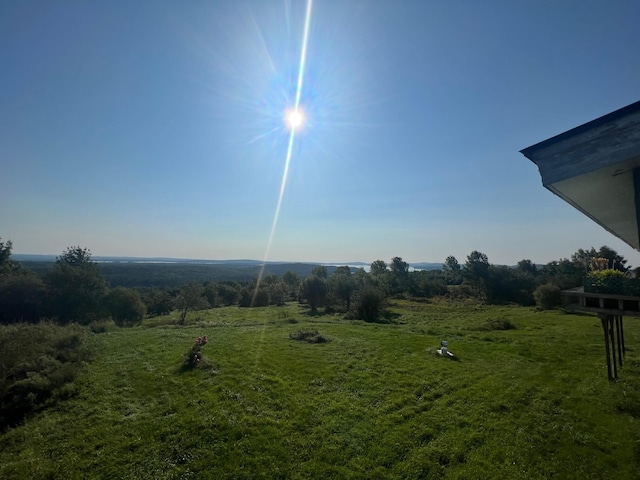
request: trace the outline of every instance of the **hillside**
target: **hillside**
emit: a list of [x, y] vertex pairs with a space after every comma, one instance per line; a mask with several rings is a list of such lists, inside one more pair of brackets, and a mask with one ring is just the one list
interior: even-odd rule
[[[600, 323], [595, 317], [554, 312], [537, 313], [524, 307], [490, 307], [472, 303], [397, 303], [391, 306], [386, 323], [368, 324], [330, 315], [310, 315], [297, 304], [257, 309], [223, 308], [193, 314], [187, 327], [176, 326], [176, 315], [147, 319], [141, 327], [112, 330], [94, 337], [97, 355], [76, 382], [77, 396], [35, 416], [0, 437], [0, 477], [9, 479], [36, 478], [434, 478], [528, 478], [635, 479], [640, 466], [640, 356], [640, 322], [627, 321], [626, 340], [629, 350], [618, 383], [607, 382]], [[209, 343], [203, 350], [210, 368], [181, 369], [183, 355], [200, 335], [208, 335]], [[329, 342], [314, 344], [292, 340], [290, 334], [317, 329]], [[455, 359], [447, 359], [435, 354], [441, 340], [448, 340]]]

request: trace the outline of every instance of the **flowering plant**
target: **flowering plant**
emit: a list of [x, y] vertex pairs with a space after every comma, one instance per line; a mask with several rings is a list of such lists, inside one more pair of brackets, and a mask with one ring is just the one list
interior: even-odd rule
[[193, 367], [197, 366], [204, 361], [201, 351], [204, 346], [208, 343], [208, 339], [206, 335], [204, 336], [196, 338], [193, 345], [190, 350], [187, 354], [185, 360], [185, 366], [189, 367]]

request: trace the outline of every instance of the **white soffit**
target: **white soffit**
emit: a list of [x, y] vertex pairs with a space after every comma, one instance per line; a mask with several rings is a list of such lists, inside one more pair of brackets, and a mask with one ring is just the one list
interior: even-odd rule
[[634, 248], [640, 251], [640, 240], [638, 230], [633, 171], [632, 163], [627, 163], [627, 168], [616, 165], [555, 183], [546, 187], [595, 221], [607, 230]]

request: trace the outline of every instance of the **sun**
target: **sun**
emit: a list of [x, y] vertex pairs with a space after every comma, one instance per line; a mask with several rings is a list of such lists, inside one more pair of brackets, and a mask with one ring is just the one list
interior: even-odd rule
[[286, 115], [286, 122], [289, 128], [293, 130], [300, 128], [304, 122], [304, 116], [302, 110], [298, 108], [299, 109], [293, 109], [288, 111]]

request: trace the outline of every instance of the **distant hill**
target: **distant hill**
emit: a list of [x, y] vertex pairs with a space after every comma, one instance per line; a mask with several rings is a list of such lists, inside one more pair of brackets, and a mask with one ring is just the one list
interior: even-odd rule
[[[183, 259], [164, 257], [128, 257], [94, 256], [93, 260], [97, 262], [103, 274], [110, 286], [174, 288], [181, 286], [191, 281], [202, 282], [219, 282], [226, 281], [241, 282], [250, 281], [259, 276], [263, 262], [250, 259], [217, 260], [195, 259]], [[325, 265], [331, 275], [337, 266], [346, 265], [351, 267], [352, 272], [359, 268], [368, 271], [370, 264], [365, 262], [325, 263], [286, 262], [270, 261], [265, 264], [263, 275], [274, 274], [281, 277], [287, 270], [295, 273], [302, 278], [309, 276], [314, 268], [320, 265]], [[13, 254], [11, 258], [22, 263], [24, 267], [40, 275], [46, 274], [53, 266], [56, 259], [56, 255]], [[443, 264], [422, 262], [409, 264], [413, 269], [426, 270], [440, 269]]]

